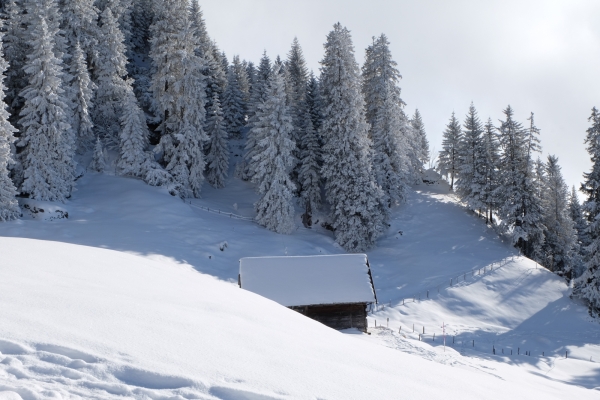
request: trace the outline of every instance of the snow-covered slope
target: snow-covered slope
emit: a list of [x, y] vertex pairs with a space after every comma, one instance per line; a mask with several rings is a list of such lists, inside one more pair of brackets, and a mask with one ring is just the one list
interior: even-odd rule
[[[379, 299], [387, 305], [368, 319], [391, 327], [371, 329], [373, 335], [341, 334], [263, 298], [237, 288], [238, 258], [254, 256], [330, 254], [342, 253], [329, 232], [319, 226], [311, 231], [300, 226], [291, 236], [274, 234], [251, 222], [223, 215], [230, 212], [250, 217], [255, 196], [248, 184], [231, 178], [223, 191], [205, 187], [204, 198], [187, 204], [158, 188], [150, 187], [137, 180], [89, 173], [78, 182], [78, 192], [59, 209], [69, 214], [68, 219], [28, 218], [0, 225], [0, 391], [18, 392], [23, 399], [54, 397], [111, 398], [119, 397], [150, 398], [390, 398], [595, 398], [600, 385], [598, 323], [589, 321], [584, 307], [568, 299], [569, 289], [559, 278], [518, 256], [479, 220], [455, 204], [453, 198], [434, 186], [423, 186], [411, 194], [407, 204], [394, 211], [391, 229], [368, 254]], [[444, 351], [439, 340], [443, 322], [456, 343]], [[498, 350], [518, 349], [532, 352], [532, 356], [492, 354], [492, 345]], [[417, 331], [427, 328], [424, 343], [412, 332], [412, 323]], [[461, 272], [486, 267], [486, 273], [466, 276]], [[574, 357], [564, 360], [564, 350]]]
[[567, 394], [583, 398], [592, 398], [592, 392], [523, 375], [518, 368], [506, 367], [494, 373], [473, 370], [469, 366], [454, 368], [410, 355], [331, 330], [275, 303], [183, 266], [177, 267], [118, 252], [54, 242], [1, 237], [2, 257], [0, 348], [2, 355], [0, 371], [0, 388], [18, 393], [24, 398], [33, 398], [81, 396], [87, 398], [117, 395], [145, 398], [253, 398], [397, 398], [435, 398], [442, 394], [448, 399], [531, 398], [542, 395], [546, 398], [564, 398]]

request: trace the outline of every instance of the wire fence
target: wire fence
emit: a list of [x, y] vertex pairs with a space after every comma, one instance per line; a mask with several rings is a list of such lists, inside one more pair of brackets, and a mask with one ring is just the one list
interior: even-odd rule
[[[393, 331], [402, 336], [425, 342], [429, 342], [433, 345], [442, 345], [452, 348], [463, 355], [468, 351], [474, 351], [499, 356], [522, 356], [542, 358], [554, 358], [573, 359], [595, 363], [599, 363], [600, 360], [594, 360], [593, 356], [585, 357], [580, 355], [576, 355], [566, 349], [563, 351], [551, 350], [549, 351], [541, 350], [536, 346], [529, 346], [535, 349], [529, 350], [527, 344], [514, 345], [487, 340], [478, 336], [454, 335], [446, 333], [442, 331], [435, 332], [420, 325], [404, 326], [400, 325], [397, 331], [389, 327], [389, 318], [382, 324], [378, 323], [376, 319], [371, 319], [374, 325], [368, 326], [368, 330], [386, 330]], [[367, 320], [367, 325], [371, 321]]]
[[368, 312], [372, 314], [380, 310], [384, 310], [386, 306], [389, 307], [399, 306], [424, 300], [432, 299], [433, 294], [439, 294], [441, 290], [451, 288], [463, 282], [467, 282], [469, 278], [473, 278], [491, 273], [500, 269], [513, 262], [518, 256], [511, 256], [498, 262], [494, 262], [489, 265], [482, 267], [460, 272], [454, 275], [444, 282], [440, 282], [440, 284], [423, 289], [418, 292], [403, 297], [399, 300], [392, 302], [391, 300], [386, 303], [380, 303], [372, 307]]
[[221, 211], [220, 209], [212, 209], [208, 207], [201, 206], [195, 205], [190, 203], [188, 203], [188, 205], [193, 208], [199, 209], [211, 213], [220, 215], [224, 217], [228, 217], [233, 219], [242, 220], [250, 222], [256, 223], [255, 219], [252, 217], [247, 217], [232, 213], [228, 212]]

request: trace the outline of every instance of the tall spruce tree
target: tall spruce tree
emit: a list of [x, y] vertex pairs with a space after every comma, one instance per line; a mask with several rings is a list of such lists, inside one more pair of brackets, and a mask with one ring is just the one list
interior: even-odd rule
[[482, 197], [485, 184], [485, 162], [486, 154], [483, 136], [484, 131], [476, 110], [472, 102], [463, 125], [463, 133], [459, 145], [459, 156], [460, 160], [458, 170], [457, 179], [457, 193], [461, 199], [466, 203], [468, 208], [472, 210], [481, 212], [485, 207]]
[[[153, 78], [151, 87], [154, 99], [153, 110], [162, 120], [159, 129], [161, 133], [160, 143], [155, 150], [162, 153], [162, 159], [168, 170], [178, 171], [174, 175], [181, 177], [179, 181], [187, 194], [199, 195], [199, 188], [203, 179], [197, 171], [204, 171], [204, 159], [197, 152], [197, 147], [203, 148], [203, 142], [207, 139], [204, 131], [205, 113], [205, 85], [202, 73], [205, 63], [198, 55], [197, 31], [190, 21], [187, 0], [167, 0], [156, 6], [156, 19], [150, 28], [152, 36], [150, 54], [155, 72]], [[181, 141], [194, 144], [187, 150]], [[174, 157], [178, 160], [173, 162]]]
[[[0, 217], [0, 221], [7, 221], [15, 219], [19, 217], [20, 211], [16, 197], [17, 191], [9, 175], [8, 167], [13, 161], [11, 151], [11, 147], [16, 139], [14, 135], [16, 130], [9, 121], [9, 116], [6, 105], [0, 102]], [[6, 87], [4, 83], [5, 76], [8, 66], [1, 48], [0, 49], [0, 101], [4, 101]], [[4, 34], [0, 31], [0, 41], [2, 41]]]
[[545, 167], [545, 177], [542, 185], [544, 193], [542, 201], [544, 213], [544, 224], [545, 228], [544, 235], [544, 265], [551, 270], [569, 281], [572, 277], [575, 258], [575, 251], [577, 243], [577, 237], [574, 223], [569, 214], [569, 195], [567, 186], [563, 179], [557, 156], [549, 155]]
[[257, 190], [261, 197], [254, 206], [257, 212], [256, 221], [274, 232], [287, 234], [292, 233], [294, 226], [294, 217], [293, 194], [296, 189], [290, 178], [290, 172], [294, 162], [292, 151], [295, 145], [290, 136], [293, 129], [292, 121], [286, 102], [286, 96], [283, 76], [278, 73], [277, 66], [271, 75], [268, 83], [269, 91], [267, 100], [259, 105], [256, 112], [257, 121], [253, 128], [256, 132], [256, 153], [253, 159], [255, 166], [252, 181], [257, 184]]
[[588, 302], [590, 314], [594, 316], [600, 316], [600, 112], [594, 107], [589, 118], [591, 125], [588, 129], [585, 141], [586, 149], [590, 155], [592, 163], [592, 168], [590, 172], [584, 174], [584, 181], [581, 186], [581, 190], [586, 196], [583, 205], [583, 210], [587, 218], [588, 226], [587, 230], [588, 234], [589, 245], [584, 248], [585, 254], [585, 269], [583, 273], [574, 283], [574, 294]]
[[462, 132], [460, 123], [453, 112], [449, 122], [443, 134], [442, 149], [439, 154], [438, 159], [438, 169], [441, 174], [449, 178], [450, 184], [450, 190], [454, 190], [454, 184], [459, 168], [459, 146], [462, 136]]
[[225, 179], [228, 175], [229, 161], [229, 149], [227, 139], [228, 135], [225, 129], [223, 114], [220, 105], [219, 99], [217, 93], [213, 93], [213, 97], [207, 120], [207, 133], [210, 139], [210, 147], [206, 158], [207, 168], [207, 179], [210, 184], [216, 188], [223, 188], [225, 185]]
[[245, 124], [245, 116], [243, 96], [234, 66], [228, 67], [227, 84], [223, 97], [223, 112], [226, 129], [231, 138], [240, 138], [242, 129]]
[[484, 128], [483, 138], [485, 150], [485, 161], [484, 165], [485, 173], [485, 182], [482, 193], [482, 200], [485, 205], [486, 215], [486, 223], [494, 223], [493, 213], [497, 210], [499, 203], [497, 196], [499, 183], [499, 161], [500, 157], [498, 140], [497, 138], [496, 129], [493, 125], [491, 118], [489, 118]]
[[302, 217], [304, 225], [308, 227], [312, 226], [312, 214], [321, 207], [321, 184], [320, 165], [321, 150], [317, 133], [313, 127], [312, 120], [309, 113], [305, 113], [305, 121], [303, 125], [305, 130], [302, 135], [302, 143], [299, 162], [298, 181], [301, 188], [300, 193], [301, 201], [305, 211]]
[[94, 75], [96, 87], [92, 116], [95, 129], [98, 135], [104, 138], [108, 145], [117, 148], [119, 143], [120, 121], [122, 110], [122, 101], [128, 91], [126, 79], [127, 72], [126, 68], [127, 60], [125, 54], [124, 38], [110, 8], [106, 7], [100, 18], [99, 38], [98, 55], [94, 70]]
[[269, 87], [269, 81], [272, 71], [270, 59], [264, 51], [258, 68], [255, 81], [252, 90], [251, 102], [249, 110], [249, 117], [247, 125], [249, 129], [247, 136], [245, 148], [243, 172], [241, 177], [246, 180], [251, 179], [255, 172], [255, 164], [253, 160], [258, 150], [257, 143], [257, 131], [254, 127], [258, 121], [257, 112], [259, 107], [268, 99]]
[[142, 177], [145, 175], [144, 164], [147, 157], [144, 149], [147, 147], [149, 134], [143, 110], [139, 106], [131, 85], [133, 84], [129, 83], [123, 103], [123, 112], [121, 118], [121, 130], [119, 135], [120, 143], [119, 149], [120, 151], [117, 165], [121, 174], [137, 177]]
[[311, 70], [309, 81], [307, 85], [306, 100], [308, 111], [310, 115], [313, 127], [320, 139], [319, 133], [322, 122], [323, 117], [322, 112], [322, 105], [319, 81], [317, 79]]
[[75, 162], [73, 158], [74, 141], [70, 124], [70, 111], [62, 84], [63, 62], [54, 52], [55, 43], [47, 22], [48, 4], [41, 7], [33, 2], [26, 2], [26, 11], [29, 17], [28, 36], [32, 38], [31, 51], [27, 56], [27, 61], [24, 68], [29, 83], [20, 94], [24, 100], [24, 105], [20, 113], [19, 124], [22, 128], [22, 134], [18, 145], [24, 148], [21, 155], [24, 172], [24, 180], [21, 187], [21, 192], [36, 200], [57, 201], [65, 201], [71, 194], [74, 184], [74, 176]]
[[93, 123], [91, 118], [90, 111], [93, 107], [92, 102], [93, 92], [96, 87], [91, 80], [88, 71], [87, 64], [85, 60], [83, 52], [77, 41], [74, 46], [70, 66], [70, 72], [73, 77], [71, 84], [71, 90], [73, 93], [73, 109], [72, 128], [76, 134], [77, 142], [77, 149], [81, 152], [92, 148], [94, 142]]
[[533, 259], [540, 260], [542, 255], [543, 233], [542, 213], [540, 201], [535, 192], [533, 181], [533, 153], [539, 151], [537, 135], [539, 132], [533, 123], [533, 115], [530, 119], [531, 123], [529, 130], [525, 129], [520, 123], [514, 120], [512, 108], [508, 106], [504, 111], [506, 117], [499, 128], [499, 141], [503, 152], [500, 162], [502, 169], [500, 173], [500, 184], [495, 195], [499, 196], [501, 203], [498, 211], [504, 230], [510, 235], [515, 246], [526, 256]]
[[586, 249], [590, 243], [587, 224], [584, 217], [582, 209], [575, 187], [573, 185], [571, 194], [569, 198], [569, 213], [570, 217], [573, 222], [576, 233], [577, 239], [576, 245], [574, 249], [573, 272], [573, 278], [577, 278], [581, 276], [585, 269], [584, 261], [586, 258]]
[[417, 156], [420, 162], [419, 169], [422, 170], [424, 165], [426, 167], [430, 159], [429, 146], [429, 141], [428, 141], [421, 115], [418, 109], [416, 109], [414, 114], [410, 121], [410, 124], [412, 128], [414, 137], [414, 147], [417, 151]]
[[372, 140], [374, 153], [373, 162], [373, 167], [378, 184], [385, 192], [389, 206], [395, 203], [404, 201], [406, 196], [407, 184], [410, 179], [406, 175], [409, 150], [402, 134], [402, 129], [406, 122], [402, 111], [403, 103], [400, 97], [400, 89], [397, 85], [401, 77], [392, 58], [389, 48], [389, 42], [385, 35], [380, 35], [366, 51], [366, 60], [362, 70], [363, 81], [362, 90], [366, 103], [366, 118], [370, 126], [370, 136]]
[[384, 201], [384, 193], [377, 184], [371, 166], [371, 142], [368, 136], [368, 125], [365, 120], [364, 111], [364, 102], [361, 92], [360, 71], [355, 59], [353, 46], [349, 30], [337, 23], [327, 37], [325, 48], [325, 55], [321, 63], [321, 79], [324, 107], [323, 111], [324, 117], [321, 129], [324, 142], [322, 175], [325, 180], [326, 197], [331, 207], [331, 224], [335, 231], [336, 241], [348, 251], [355, 252], [363, 251], [372, 246], [385, 229], [388, 216]]
[[[305, 123], [307, 110], [306, 95], [308, 79], [308, 70], [302, 49], [297, 38], [295, 37], [288, 55], [286, 66], [286, 90], [288, 94], [288, 103], [294, 129], [292, 133], [292, 138], [297, 145], [296, 149], [294, 149], [294, 155], [297, 159], [301, 160], [301, 147], [303, 139], [303, 134], [306, 130]], [[296, 182], [301, 165], [297, 164], [293, 172], [293, 177]]]

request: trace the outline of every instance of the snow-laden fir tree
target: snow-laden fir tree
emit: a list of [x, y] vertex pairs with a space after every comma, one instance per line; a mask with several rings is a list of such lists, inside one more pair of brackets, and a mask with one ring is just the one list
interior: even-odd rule
[[144, 112], [139, 106], [132, 88], [132, 83], [129, 83], [123, 103], [123, 112], [121, 118], [121, 130], [119, 136], [120, 141], [119, 148], [119, 159], [117, 164], [120, 174], [137, 177], [142, 177], [145, 175], [144, 164], [147, 157], [145, 151], [148, 144], [148, 138], [149, 134], [147, 126]]
[[[5, 103], [0, 103], [0, 217], [0, 221], [7, 221], [15, 219], [20, 216], [20, 211], [16, 197], [17, 191], [9, 175], [8, 167], [13, 162], [12, 157], [11, 146], [15, 140], [14, 134], [16, 130], [8, 120], [9, 116]], [[4, 79], [8, 64], [4, 58], [2, 50], [0, 48], [0, 102], [3, 101], [5, 96], [4, 93], [6, 89]], [[0, 31], [0, 42], [3, 38], [3, 33]]]
[[141, 52], [145, 51], [150, 37], [150, 27], [153, 17], [152, 0], [134, 0], [133, 3], [131, 13], [131, 22], [132, 30], [131, 41], [134, 51]]
[[236, 72], [234, 66], [228, 67], [227, 84], [223, 97], [223, 112], [226, 129], [231, 138], [241, 138], [241, 131], [245, 124], [245, 116], [243, 94], [240, 87]]
[[21, 6], [21, 1], [13, 0], [8, 0], [4, 6], [4, 35], [2, 43], [5, 58], [8, 63], [8, 68], [6, 72], [6, 96], [5, 101], [8, 105], [8, 109], [11, 120], [16, 121], [24, 99], [18, 95], [27, 84], [27, 79], [23, 70], [26, 59], [26, 55], [29, 50], [23, 20], [23, 10]]
[[206, 125], [210, 144], [208, 153], [206, 157], [207, 171], [206, 178], [211, 185], [216, 188], [223, 188], [225, 185], [225, 179], [228, 175], [229, 159], [228, 135], [225, 129], [223, 114], [220, 105], [218, 94], [214, 92], [211, 107], [208, 113], [208, 119]]
[[278, 233], [289, 234], [294, 230], [294, 215], [293, 194], [296, 190], [295, 185], [290, 178], [291, 169], [294, 163], [292, 152], [295, 145], [290, 135], [293, 129], [292, 121], [286, 102], [286, 95], [283, 77], [275, 67], [268, 83], [269, 90], [267, 100], [260, 104], [256, 112], [257, 121], [253, 128], [256, 134], [256, 143], [257, 151], [252, 161], [255, 165], [252, 181], [256, 184], [257, 190], [261, 197], [254, 205], [257, 213], [256, 221], [267, 228]]
[[385, 229], [387, 220], [387, 208], [383, 202], [384, 194], [376, 182], [371, 166], [371, 142], [368, 136], [368, 125], [365, 120], [364, 111], [364, 102], [361, 91], [360, 71], [354, 56], [353, 44], [348, 30], [337, 23], [327, 37], [325, 48], [325, 55], [321, 63], [321, 79], [324, 117], [321, 132], [324, 139], [322, 176], [325, 180], [326, 197], [331, 207], [331, 224], [334, 229], [337, 243], [349, 252], [359, 252], [371, 247]]
[[499, 142], [502, 149], [502, 154], [499, 164], [501, 165], [500, 182], [495, 194], [500, 198], [500, 204], [498, 212], [505, 232], [510, 235], [513, 243], [525, 256], [540, 261], [542, 248], [544, 227], [542, 222], [543, 216], [540, 201], [535, 192], [533, 181], [533, 153], [539, 151], [539, 140], [536, 136], [539, 132], [533, 123], [533, 117], [530, 118], [531, 124], [530, 129], [524, 129], [521, 123], [514, 120], [512, 108], [508, 106], [504, 111], [506, 117], [499, 128]]
[[92, 117], [96, 133], [105, 139], [107, 144], [113, 147], [117, 147], [119, 142], [120, 120], [122, 112], [122, 101], [128, 90], [125, 78], [127, 73], [126, 67], [127, 61], [125, 54], [124, 38], [110, 8], [107, 7], [100, 16], [99, 41], [98, 56], [94, 70], [94, 81], [97, 87], [95, 93]]
[[126, 48], [126, 51], [129, 56], [133, 46], [132, 43], [132, 19], [131, 15], [133, 7], [132, 6], [133, 0], [96, 0], [96, 5], [102, 13], [107, 9], [110, 9], [118, 24], [119, 28], [122, 33], [124, 38], [123, 42]]
[[484, 128], [483, 138], [485, 150], [485, 161], [484, 165], [485, 175], [485, 182], [481, 195], [482, 201], [485, 205], [486, 217], [486, 223], [494, 223], [493, 214], [497, 208], [499, 201], [497, 197], [497, 188], [499, 184], [499, 174], [498, 170], [499, 166], [499, 144], [497, 139], [496, 130], [490, 117], [488, 120]]
[[63, 63], [54, 53], [54, 36], [51, 37], [46, 18], [47, 7], [39, 7], [28, 1], [26, 9], [32, 22], [29, 26], [29, 37], [33, 38], [31, 42], [31, 52], [28, 56], [24, 70], [28, 78], [29, 84], [20, 94], [24, 99], [24, 105], [20, 113], [19, 124], [22, 128], [22, 134], [18, 145], [24, 148], [21, 155], [24, 173], [24, 179], [20, 191], [37, 200], [56, 201], [65, 201], [71, 194], [74, 183], [74, 168], [73, 151], [74, 142], [70, 123], [70, 112], [62, 85]]
[[94, 133], [93, 132], [93, 124], [90, 113], [92, 106], [92, 102], [93, 92], [96, 88], [90, 78], [83, 52], [77, 41], [76, 41], [70, 63], [70, 72], [73, 77], [70, 88], [73, 93], [73, 110], [72, 127], [76, 135], [77, 141], [77, 148], [81, 151], [89, 149], [93, 146]]
[[420, 170], [423, 166], [427, 167], [428, 162], [430, 161], [429, 144], [422, 119], [422, 118], [418, 109], [416, 109], [414, 114], [410, 121], [410, 124], [412, 128], [414, 137], [414, 147], [418, 152], [418, 158], [420, 161]]
[[166, 0], [157, 5], [155, 20], [151, 27], [152, 36], [150, 53], [155, 71], [152, 84], [154, 100], [153, 108], [156, 114], [162, 117], [162, 122], [159, 128], [162, 135], [158, 146], [154, 150], [161, 154], [165, 167], [179, 186], [179, 194], [183, 197], [199, 197], [204, 178], [203, 173], [205, 165], [203, 147], [208, 138], [204, 130], [205, 116], [205, 85], [202, 73], [205, 61], [196, 54], [198, 46], [196, 32], [189, 17], [187, 0]]
[[239, 88], [242, 94], [242, 108], [244, 111], [244, 116], [246, 113], [247, 105], [249, 101], [250, 91], [250, 85], [246, 69], [247, 64], [246, 61], [241, 61], [238, 54], [233, 57], [231, 66], [236, 76]]
[[93, 157], [91, 162], [88, 168], [93, 171], [100, 172], [104, 172], [106, 166], [106, 162], [104, 152], [104, 146], [102, 145], [101, 138], [97, 137], [94, 149]]
[[205, 107], [207, 112], [210, 110], [214, 93], [217, 93], [221, 102], [227, 82], [227, 69], [223, 69], [219, 50], [215, 43], [211, 41], [207, 31], [202, 11], [197, 0], [192, 0], [190, 7], [190, 19], [197, 43], [196, 55], [204, 60], [204, 66], [201, 73], [205, 76], [206, 90], [206, 102]]
[[484, 130], [473, 104], [471, 104], [463, 126], [463, 133], [461, 136], [459, 144], [459, 161], [457, 177], [457, 194], [469, 209], [481, 212], [485, 207], [482, 197], [485, 184], [485, 167], [486, 155], [483, 137]]
[[302, 144], [300, 154], [298, 177], [298, 182], [300, 186], [300, 198], [305, 211], [302, 217], [304, 225], [308, 227], [312, 226], [312, 214], [321, 207], [321, 189], [320, 166], [321, 148], [317, 132], [313, 129], [312, 119], [309, 113], [305, 113], [305, 121], [303, 125], [305, 130], [302, 135]]
[[257, 124], [258, 120], [256, 113], [259, 107], [268, 99], [269, 89], [269, 80], [272, 72], [270, 59], [264, 51], [259, 65], [252, 90], [251, 102], [249, 109], [249, 116], [247, 125], [249, 129], [247, 135], [244, 158], [244, 164], [242, 167], [241, 179], [248, 180], [255, 174], [254, 166], [256, 164], [252, 161], [258, 150], [256, 137], [257, 133], [253, 127]]
[[545, 167], [545, 175], [543, 183], [544, 194], [542, 200], [544, 215], [545, 237], [543, 249], [544, 253], [544, 264], [547, 268], [561, 276], [565, 277], [568, 282], [572, 277], [575, 258], [575, 251], [577, 244], [577, 237], [574, 223], [569, 214], [569, 195], [567, 186], [563, 179], [557, 156], [549, 155]]
[[588, 129], [585, 141], [586, 149], [590, 155], [592, 163], [592, 168], [590, 172], [584, 174], [584, 181], [581, 186], [581, 190], [586, 197], [583, 204], [583, 210], [588, 222], [588, 239], [590, 244], [585, 249], [585, 269], [583, 273], [574, 283], [574, 294], [588, 302], [590, 314], [594, 316], [600, 316], [600, 112], [594, 107], [589, 118], [591, 125]]
[[322, 106], [319, 82], [311, 70], [307, 85], [306, 98], [306, 102], [308, 110], [310, 115], [314, 130], [316, 131], [318, 136], [322, 122]]
[[460, 123], [453, 112], [449, 122], [446, 126], [446, 128], [443, 133], [442, 149], [439, 153], [438, 160], [438, 169], [442, 176], [446, 176], [450, 184], [450, 190], [454, 190], [454, 183], [457, 175], [460, 162], [459, 161], [459, 146], [462, 136], [462, 132]]
[[588, 227], [584, 217], [582, 208], [574, 185], [569, 198], [569, 216], [573, 222], [576, 233], [577, 240], [574, 249], [573, 272], [573, 278], [577, 278], [582, 275], [585, 269], [584, 261], [586, 257], [586, 248], [590, 245], [589, 236], [587, 229]]
[[366, 103], [366, 118], [370, 126], [370, 136], [372, 140], [374, 153], [373, 166], [377, 182], [386, 194], [386, 201], [389, 206], [395, 203], [404, 201], [407, 189], [406, 183], [410, 180], [407, 176], [408, 169], [405, 164], [408, 159], [408, 149], [402, 134], [404, 124], [402, 108], [404, 104], [400, 97], [400, 89], [397, 85], [401, 77], [392, 58], [389, 48], [389, 42], [385, 35], [380, 35], [366, 51], [366, 60], [362, 70], [363, 80], [362, 90]]
[[99, 12], [98, 8], [94, 4], [94, 0], [59, 0], [59, 5], [62, 16], [61, 27], [64, 33], [67, 45], [72, 51], [78, 43], [84, 53], [86, 62], [94, 58], [95, 60], [95, 54], [98, 44], [98, 35], [97, 28]]
[[[308, 80], [308, 70], [304, 56], [298, 40], [295, 36], [288, 54], [286, 65], [286, 91], [288, 94], [288, 103], [294, 127], [292, 134], [292, 138], [296, 143], [298, 147], [294, 150], [294, 156], [300, 158], [301, 151], [299, 147], [302, 140], [302, 135], [306, 128], [304, 127], [305, 119], [305, 113], [307, 112], [306, 95]], [[297, 175], [300, 165], [296, 165], [294, 176]]]

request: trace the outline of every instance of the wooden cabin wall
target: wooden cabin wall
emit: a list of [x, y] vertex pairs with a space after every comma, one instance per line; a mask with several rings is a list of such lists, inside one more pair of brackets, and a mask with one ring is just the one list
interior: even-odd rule
[[295, 306], [290, 308], [306, 316], [322, 323], [325, 325], [337, 330], [356, 328], [364, 332], [367, 330], [367, 303], [353, 303], [351, 304], [337, 304], [327, 305], [305, 306]]

